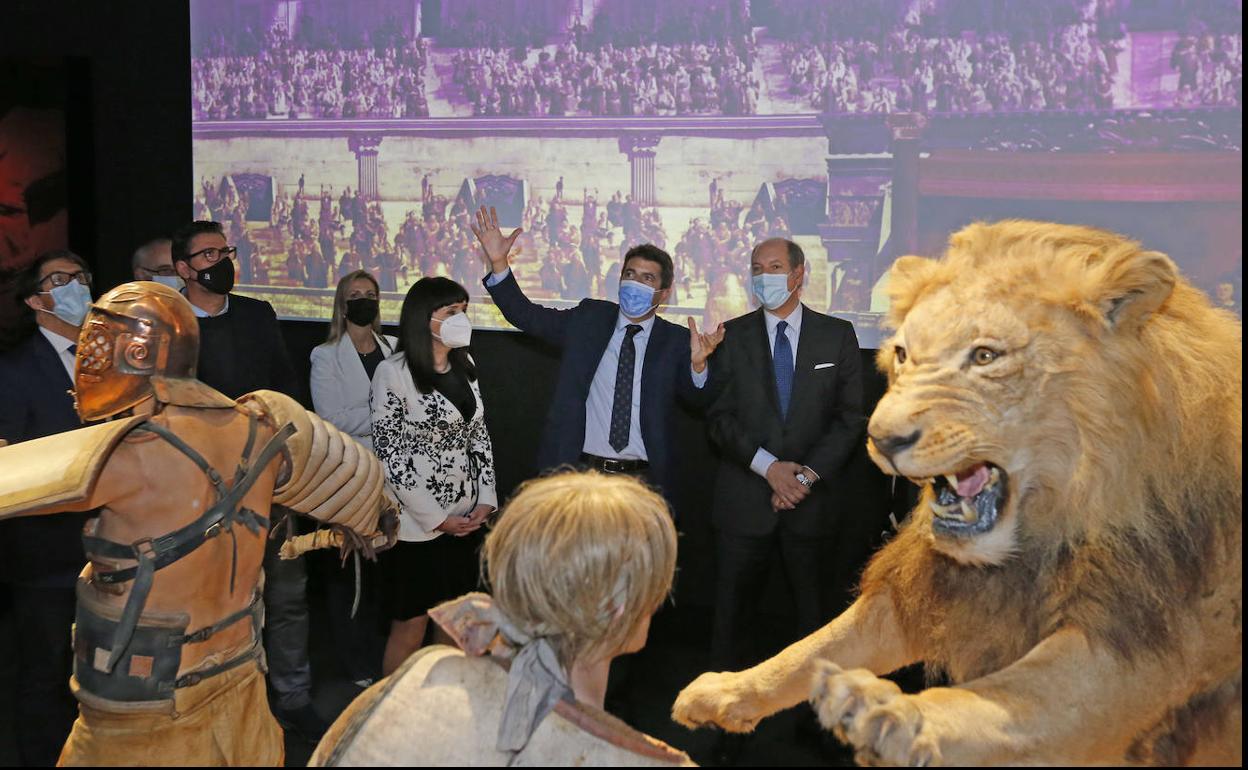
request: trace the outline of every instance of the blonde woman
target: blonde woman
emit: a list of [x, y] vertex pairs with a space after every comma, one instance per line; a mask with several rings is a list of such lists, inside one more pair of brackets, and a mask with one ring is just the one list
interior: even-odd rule
[[[358, 270], [343, 277], [336, 287], [328, 339], [311, 352], [311, 391], [315, 413], [372, 450], [372, 427], [369, 403], [373, 375], [381, 361], [396, 348], [396, 338], [380, 334], [379, 284], [368, 271]], [[361, 687], [368, 687], [380, 674], [384, 641], [377, 629], [377, 618], [380, 613], [379, 588], [375, 565], [370, 562], [361, 563], [359, 572], [360, 598], [356, 607], [356, 574], [354, 569], [343, 569], [337, 558], [319, 554], [309, 557], [323, 569], [334, 644], [339, 661], [351, 680]]]
[[472, 593], [434, 608], [429, 614], [462, 648], [433, 645], [410, 657], [397, 672], [362, 695], [343, 713], [318, 746], [310, 764], [326, 766], [676, 766], [692, 764], [687, 755], [637, 731], [602, 710], [611, 660], [645, 646], [651, 617], [670, 591], [676, 563], [676, 533], [663, 498], [633, 477], [589, 472], [568, 472], [527, 483], [509, 503], [485, 541], [481, 560], [492, 594]]
[[369, 403], [372, 377], [378, 365], [394, 351], [397, 341], [395, 337], [381, 334], [381, 325], [378, 281], [365, 270], [357, 270], [343, 277], [337, 285], [327, 341], [313, 349], [311, 356], [311, 391], [315, 412], [320, 416], [371, 449], [372, 424]]

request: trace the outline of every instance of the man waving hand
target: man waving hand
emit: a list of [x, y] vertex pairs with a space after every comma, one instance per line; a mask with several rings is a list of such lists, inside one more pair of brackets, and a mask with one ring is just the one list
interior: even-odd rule
[[564, 464], [587, 466], [603, 471], [644, 477], [670, 497], [677, 470], [672, 433], [674, 404], [678, 398], [699, 408], [704, 405], [709, 356], [724, 338], [722, 325], [711, 334], [701, 334], [691, 318], [688, 331], [657, 316], [657, 309], [668, 300], [673, 282], [673, 262], [668, 254], [652, 244], [637, 245], [626, 253], [621, 272], [618, 303], [586, 298], [573, 308], [562, 310], [539, 306], [525, 297], [510, 269], [509, 255], [520, 228], [505, 236], [500, 230], [495, 209], [480, 208], [472, 229], [481, 242], [490, 271], [483, 284], [509, 323], [560, 348], [563, 352], [556, 388], [539, 451], [538, 464], [542, 470]]

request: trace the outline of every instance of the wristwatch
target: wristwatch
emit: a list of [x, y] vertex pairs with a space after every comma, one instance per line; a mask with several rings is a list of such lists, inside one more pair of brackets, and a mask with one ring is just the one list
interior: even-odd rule
[[796, 480], [807, 488], [811, 488], [814, 484], [814, 480], [807, 476], [804, 471], [799, 471], [795, 476]]

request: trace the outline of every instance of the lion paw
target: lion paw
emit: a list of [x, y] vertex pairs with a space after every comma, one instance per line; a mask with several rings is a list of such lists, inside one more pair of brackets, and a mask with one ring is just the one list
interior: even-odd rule
[[864, 669], [845, 670], [833, 663], [820, 660], [815, 676], [811, 701], [822, 725], [836, 734], [839, 739], [855, 748], [857, 762], [861, 764], [923, 767], [941, 764], [939, 748], [935, 740], [924, 730], [924, 717], [912, 697], [904, 694], [896, 684], [878, 677]]
[[679, 693], [672, 707], [673, 720], [691, 729], [713, 724], [731, 732], [750, 732], [765, 714], [763, 705], [755, 698], [750, 696], [751, 688], [744, 686], [742, 674], [726, 672], [708, 672], [701, 675]]

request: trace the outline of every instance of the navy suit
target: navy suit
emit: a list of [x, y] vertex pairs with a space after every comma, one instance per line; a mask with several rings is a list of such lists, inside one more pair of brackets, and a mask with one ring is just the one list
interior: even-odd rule
[[[618, 303], [585, 298], [576, 307], [564, 310], [543, 307], [527, 300], [511, 272], [506, 278], [487, 288], [497, 307], [511, 324], [563, 350], [557, 384], [538, 454], [538, 467], [543, 470], [565, 464], [576, 465], [584, 448], [586, 429], [586, 401], [595, 374], [615, 328], [620, 310]], [[672, 431], [674, 405], [677, 397], [697, 407], [703, 403], [703, 394], [692, 382], [688, 330], [656, 316], [642, 365], [640, 426], [649, 464], [647, 480], [670, 496], [676, 476]]]
[[[78, 709], [67, 684], [71, 673], [71, 628], [75, 609], [74, 582], [86, 561], [80, 536], [88, 513], [66, 513], [10, 519], [0, 523], [0, 582], [8, 583], [18, 635], [17, 738], [23, 764], [49, 766], [55, 763]], [[69, 392], [73, 384], [56, 350], [38, 329], [15, 348], [0, 356], [0, 437], [13, 444], [82, 427]]]
[[[756, 662], [757, 609], [778, 551], [795, 600], [800, 637], [814, 632], [826, 619], [823, 609], [830, 543], [838, 527], [843, 485], [838, 474], [862, 439], [864, 427], [860, 354], [852, 324], [802, 307], [790, 403], [786, 414], [781, 411], [773, 362], [773, 350], [762, 309], [727, 321], [725, 339], [713, 356], [709, 386], [717, 398], [708, 412], [708, 432], [723, 456], [715, 484], [713, 524], [716, 532], [717, 574], [711, 661], [712, 670], [736, 670]], [[807, 465], [821, 477], [809, 494], [795, 509], [776, 512], [771, 507], [771, 484], [751, 469], [752, 460], [760, 446], [781, 460]]]

